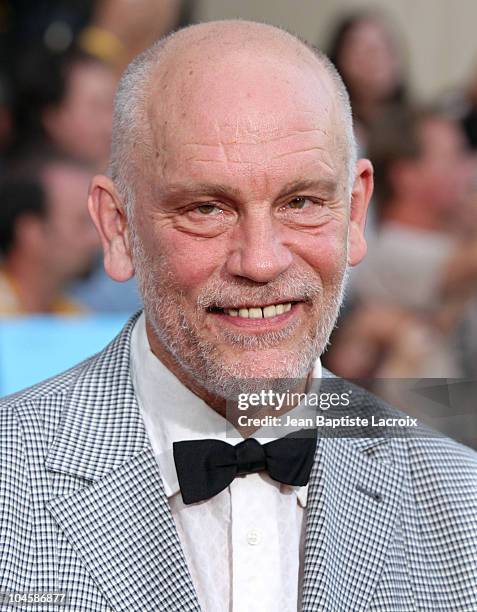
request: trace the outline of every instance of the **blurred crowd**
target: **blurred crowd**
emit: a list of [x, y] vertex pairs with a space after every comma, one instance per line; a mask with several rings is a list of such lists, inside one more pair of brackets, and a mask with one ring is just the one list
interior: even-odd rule
[[342, 376], [361, 379], [390, 378], [476, 378], [477, 371], [477, 78], [461, 91], [423, 107], [413, 100], [406, 79], [406, 67], [398, 36], [384, 16], [369, 12], [363, 12], [346, 18], [338, 27], [330, 49], [331, 57], [346, 82], [351, 98], [361, 155], [371, 158], [375, 171], [375, 189], [367, 225], [368, 253], [364, 261], [350, 273], [346, 302], [325, 360], [330, 369]]
[[[368, 254], [363, 263], [350, 272], [345, 304], [323, 362], [337, 374], [352, 378], [477, 377], [477, 75], [451, 96], [447, 95], [424, 107], [415, 101], [408, 83], [405, 55], [398, 32], [383, 14], [365, 11], [345, 17], [336, 27], [327, 51], [345, 81], [351, 98], [360, 155], [371, 158], [375, 168], [375, 190], [367, 222]], [[175, 0], [48, 0], [0, 2], [0, 254], [0, 315], [129, 311], [141, 306], [134, 281], [117, 285], [103, 274], [98, 239], [87, 214], [86, 195], [91, 174], [105, 169], [108, 159], [114, 89], [120, 74], [132, 57], [164, 33], [192, 20], [192, 4]]]
[[191, 4], [185, 0], [56, 0], [0, 0], [0, 317], [40, 313], [73, 314], [88, 312], [134, 312], [141, 304], [134, 280], [120, 285], [109, 279], [103, 271], [99, 240], [87, 210], [87, 193], [91, 176], [107, 168], [111, 134], [114, 93], [119, 76], [134, 56], [162, 35], [190, 21]]

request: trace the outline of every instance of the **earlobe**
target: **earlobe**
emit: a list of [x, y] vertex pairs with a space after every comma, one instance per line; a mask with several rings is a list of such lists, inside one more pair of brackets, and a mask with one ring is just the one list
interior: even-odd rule
[[100, 236], [104, 255], [104, 266], [107, 273], [112, 279], [121, 282], [128, 280], [135, 274], [129, 247], [127, 218], [125, 214], [123, 205], [110, 178], [99, 174], [93, 178], [90, 188], [88, 203], [88, 208]]
[[364, 235], [367, 209], [373, 190], [373, 170], [371, 162], [366, 159], [360, 159], [357, 163], [354, 183], [351, 196], [349, 228], [348, 235], [348, 263], [351, 267], [357, 265], [365, 256], [367, 248], [366, 241]]

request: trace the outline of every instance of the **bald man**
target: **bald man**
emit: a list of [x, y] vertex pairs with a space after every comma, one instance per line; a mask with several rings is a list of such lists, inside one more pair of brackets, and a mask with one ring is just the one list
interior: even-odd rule
[[[363, 429], [361, 435], [317, 435], [316, 421], [298, 418], [316, 386], [334, 379], [319, 364], [340, 307], [346, 271], [362, 259], [366, 249], [363, 234], [366, 210], [372, 190], [371, 162], [357, 159], [348, 97], [340, 78], [326, 58], [287, 33], [267, 25], [236, 20], [195, 25], [163, 39], [135, 59], [123, 75], [116, 97], [109, 175], [94, 177], [88, 206], [103, 243], [105, 270], [118, 282], [137, 275], [145, 307], [102, 352], [64, 374], [3, 401], [1, 408], [2, 495], [0, 509], [2, 544], [0, 584], [6, 598], [59, 597], [74, 611], [316, 611], [337, 612], [477, 609], [477, 461], [473, 451], [429, 432], [413, 435], [411, 423], [395, 435]], [[251, 399], [264, 389], [287, 400], [272, 427], [264, 425], [277, 406], [264, 400], [254, 420], [230, 399]], [[392, 414], [375, 398], [355, 386], [346, 398], [357, 419], [366, 414]]]

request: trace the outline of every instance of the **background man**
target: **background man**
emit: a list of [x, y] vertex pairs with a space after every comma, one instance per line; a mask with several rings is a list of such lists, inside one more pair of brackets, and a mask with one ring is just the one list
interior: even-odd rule
[[[15, 111], [17, 124], [17, 156], [45, 141], [64, 153], [86, 161], [93, 167], [94, 171], [103, 171], [107, 163], [110, 141], [114, 92], [117, 82], [113, 69], [106, 63], [80, 50], [74, 48], [63, 54], [54, 54], [41, 47], [27, 48], [19, 57], [15, 75], [18, 93]], [[45, 85], [45, 73], [49, 78]]]
[[365, 302], [377, 302], [404, 306], [430, 314], [440, 307], [442, 289], [456, 279], [456, 270], [452, 270], [446, 279], [448, 264], [458, 245], [460, 225], [466, 201], [471, 191], [474, 164], [466, 148], [464, 136], [455, 122], [437, 111], [429, 110], [398, 110], [385, 115], [371, 137], [369, 154], [373, 158], [378, 180], [376, 184], [376, 204], [379, 221], [379, 230], [375, 239], [370, 243], [367, 258], [356, 271], [353, 281], [354, 293]]
[[79, 162], [60, 156], [45, 154], [11, 169], [0, 185], [0, 250], [2, 254], [0, 273], [0, 315], [7, 315], [46, 312], [62, 314], [79, 312], [81, 308], [64, 294], [68, 284], [91, 270], [99, 245], [96, 232], [84, 204], [91, 176], [91, 170]]
[[[139, 56], [122, 77], [116, 100], [110, 173], [93, 179], [88, 205], [103, 242], [106, 271], [119, 282], [137, 274], [145, 308], [99, 356], [22, 397], [4, 401], [0, 414], [5, 420], [6, 478], [11, 496], [35, 499], [20, 518], [9, 511], [13, 500], [5, 505], [3, 532], [20, 534], [1, 590], [31, 588], [24, 559], [39, 558], [43, 546], [62, 554], [42, 554], [43, 565], [34, 583], [69, 591], [71, 607], [98, 610], [320, 610], [385, 610], [421, 608], [472, 609], [475, 593], [471, 571], [476, 559], [475, 454], [449, 440], [401, 438], [321, 439], [316, 450], [303, 439], [277, 439], [260, 446], [260, 439], [226, 440], [225, 399], [232, 389], [254, 390], [253, 378], [298, 379], [321, 375], [320, 357], [336, 319], [347, 266], [357, 264], [365, 254], [364, 219], [373, 185], [370, 161], [356, 159], [349, 104], [342, 82], [328, 62], [287, 33], [265, 25], [234, 21], [199, 25], [178, 32]], [[53, 437], [34, 449], [31, 469], [14, 418], [41, 434], [44, 419]], [[378, 406], [373, 397], [356, 390], [355, 408]], [[36, 527], [35, 552], [30, 551], [32, 522]], [[32, 486], [18, 465], [38, 479]], [[271, 477], [277, 463], [287, 476]], [[224, 483], [220, 463], [231, 478]], [[289, 470], [306, 476], [292, 479]]]
[[[473, 172], [475, 162], [469, 154], [463, 133], [456, 122], [433, 108], [406, 109], [395, 109], [385, 114], [371, 133], [369, 153], [372, 158], [376, 176], [374, 201], [379, 220], [376, 235], [368, 241], [368, 252], [364, 261], [353, 273], [350, 284], [350, 309], [342, 318], [333, 337], [326, 364], [332, 371], [344, 377], [369, 379], [375, 377], [371, 388], [392, 404], [417, 415], [422, 406], [408, 406], [402, 380], [395, 383], [389, 379], [466, 377], [473, 358], [464, 351], [462, 318], [465, 311], [476, 305], [471, 300], [475, 293], [477, 274], [477, 226], [470, 213]], [[445, 415], [437, 409], [434, 415], [427, 410], [429, 424], [473, 447], [477, 444], [477, 413], [464, 411], [458, 418], [452, 409]]]
[[[18, 93], [15, 108], [17, 141], [13, 149], [14, 157], [21, 159], [26, 155], [38, 155], [34, 150], [47, 144], [67, 155], [84, 161], [91, 166], [90, 178], [96, 172], [104, 171], [107, 165], [111, 136], [113, 101], [117, 78], [113, 68], [106, 62], [75, 47], [62, 54], [53, 53], [42, 46], [26, 47], [19, 55], [15, 76]], [[134, 280], [125, 284], [114, 283], [106, 274], [99, 258], [93, 274], [71, 286], [69, 292], [70, 297], [85, 309], [95, 311], [117, 311], [134, 312], [141, 306]]]
[[[354, 378], [377, 376], [392, 377], [392, 368], [383, 362], [383, 355], [397, 353], [399, 344], [407, 352], [394, 360], [402, 364], [394, 371], [397, 377], [460, 376], [459, 356], [455, 352], [455, 339], [446, 339], [456, 320], [455, 296], [460, 303], [468, 296], [477, 275], [475, 252], [477, 240], [463, 239], [462, 225], [468, 232], [469, 220], [463, 221], [471, 188], [473, 164], [465, 145], [464, 137], [456, 123], [441, 113], [431, 109], [394, 109], [383, 116], [372, 133], [369, 144], [376, 175], [376, 186], [374, 201], [379, 223], [376, 235], [369, 240], [367, 257], [351, 276], [349, 299], [350, 312], [344, 314], [332, 342], [332, 348], [327, 357], [327, 365], [342, 376]], [[416, 335], [418, 345], [412, 338], [416, 324], [429, 330]], [[430, 332], [434, 339], [427, 343]]]

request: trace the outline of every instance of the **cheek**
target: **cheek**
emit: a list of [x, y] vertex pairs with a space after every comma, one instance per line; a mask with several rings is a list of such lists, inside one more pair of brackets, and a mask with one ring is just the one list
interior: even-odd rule
[[225, 252], [222, 241], [216, 238], [210, 239], [198, 238], [173, 229], [168, 229], [163, 232], [160, 239], [161, 251], [172, 275], [184, 291], [194, 293], [202, 287], [217, 269], [221, 267], [225, 260]]
[[329, 231], [315, 235], [303, 234], [295, 252], [304, 261], [318, 274], [324, 285], [336, 282], [341, 276], [346, 263], [347, 244], [346, 243], [346, 233], [341, 229], [336, 228], [336, 231]]

